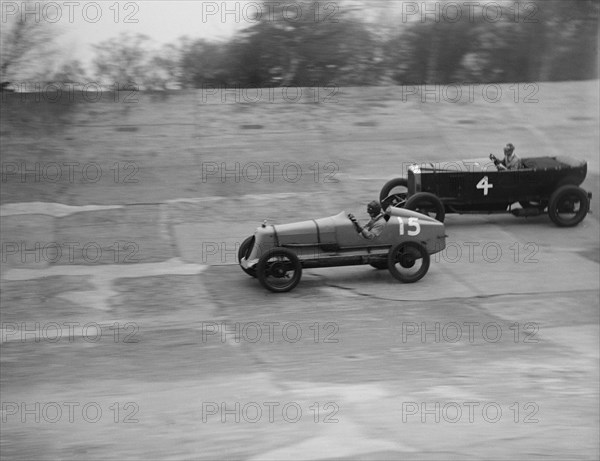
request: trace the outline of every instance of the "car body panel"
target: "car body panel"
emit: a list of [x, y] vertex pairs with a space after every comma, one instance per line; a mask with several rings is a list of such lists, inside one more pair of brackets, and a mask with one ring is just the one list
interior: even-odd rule
[[264, 225], [256, 229], [254, 244], [248, 255], [239, 261], [243, 268], [254, 268], [262, 255], [272, 248], [281, 247], [293, 250], [301, 262], [303, 267], [321, 267], [364, 264], [387, 257], [391, 248], [404, 241], [412, 241], [423, 245], [430, 254], [442, 251], [445, 247], [445, 228], [443, 224], [429, 217], [407, 209], [389, 208], [386, 225], [379, 236], [370, 240], [359, 235], [344, 211], [334, 216], [287, 224]]
[[548, 200], [553, 191], [563, 184], [579, 185], [584, 181], [587, 171], [587, 162], [564, 156], [542, 157], [522, 159], [523, 168], [516, 170], [505, 170], [499, 171], [490, 159], [482, 158], [412, 165], [408, 169], [408, 197], [420, 192], [428, 192], [437, 196], [445, 206], [446, 212], [489, 211], [504, 211], [514, 202], [535, 202], [542, 203]]

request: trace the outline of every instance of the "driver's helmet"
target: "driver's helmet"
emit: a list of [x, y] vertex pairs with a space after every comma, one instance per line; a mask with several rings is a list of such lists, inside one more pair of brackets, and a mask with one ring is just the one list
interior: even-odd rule
[[378, 201], [371, 201], [367, 206], [367, 212], [370, 214], [379, 214], [381, 211], [381, 207]]
[[510, 156], [513, 152], [515, 149], [514, 145], [512, 143], [508, 143], [504, 148], [504, 152], [505, 154]]

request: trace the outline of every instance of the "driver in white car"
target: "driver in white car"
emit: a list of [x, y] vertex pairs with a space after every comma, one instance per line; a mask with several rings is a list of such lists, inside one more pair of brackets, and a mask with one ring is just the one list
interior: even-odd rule
[[371, 201], [367, 206], [367, 212], [372, 219], [362, 228], [352, 213], [348, 214], [348, 218], [352, 221], [358, 233], [363, 237], [370, 240], [379, 236], [382, 232], [386, 224], [386, 221], [382, 212], [380, 204], [376, 201]]

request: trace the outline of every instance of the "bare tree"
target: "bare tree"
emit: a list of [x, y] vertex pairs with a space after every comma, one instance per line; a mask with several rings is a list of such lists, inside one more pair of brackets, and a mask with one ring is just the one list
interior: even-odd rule
[[135, 34], [124, 33], [93, 46], [97, 54], [93, 61], [96, 75], [101, 82], [123, 89], [134, 87], [142, 89], [166, 89], [174, 87], [181, 79], [181, 64], [183, 41], [180, 45], [174, 44], [166, 44], [157, 49], [149, 37], [142, 34]]
[[15, 2], [17, 10], [12, 14], [6, 14], [7, 21], [2, 24], [0, 35], [0, 80], [3, 82], [28, 79], [44, 74], [50, 64], [51, 53], [56, 35], [57, 29], [50, 29], [51, 24], [33, 15], [22, 15], [20, 11], [30, 11], [42, 8], [41, 2], [30, 0], [19, 2]]
[[96, 56], [93, 61], [98, 78], [104, 83], [112, 85], [117, 84], [121, 88], [129, 86], [139, 86], [143, 84], [144, 78], [148, 68], [149, 54], [147, 50], [149, 37], [142, 34], [135, 34], [123, 33], [116, 37], [111, 38], [93, 46], [96, 52]]
[[65, 83], [67, 82], [74, 83], [72, 82], [80, 83], [86, 81], [87, 79], [85, 70], [79, 60], [74, 59], [65, 62], [59, 67], [57, 71], [53, 73], [51, 80], [54, 82], [61, 82]]
[[165, 44], [157, 51], [153, 53], [148, 65], [149, 68], [143, 83], [146, 87], [165, 90], [179, 85], [181, 78], [181, 48], [174, 44]]

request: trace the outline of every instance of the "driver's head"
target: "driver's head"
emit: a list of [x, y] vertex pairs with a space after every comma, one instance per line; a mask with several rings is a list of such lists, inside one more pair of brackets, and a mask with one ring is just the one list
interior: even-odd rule
[[515, 148], [513, 144], [512, 143], [508, 143], [504, 148], [504, 154], [507, 156], [511, 156], [513, 153]]
[[381, 211], [381, 207], [378, 201], [371, 201], [367, 206], [367, 210], [368, 214], [372, 217], [374, 217], [380, 214]]

